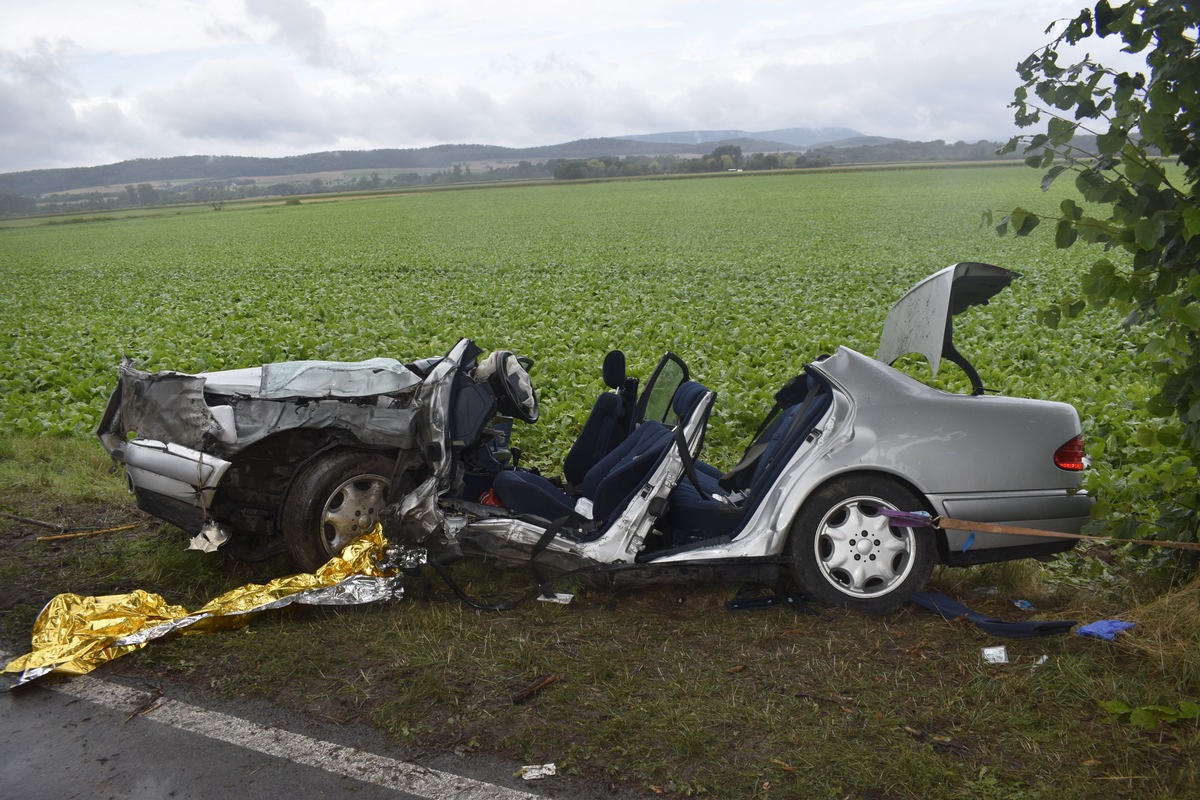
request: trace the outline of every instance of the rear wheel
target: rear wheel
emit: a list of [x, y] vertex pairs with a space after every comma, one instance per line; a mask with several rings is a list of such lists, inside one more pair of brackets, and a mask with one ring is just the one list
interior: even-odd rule
[[371, 531], [384, 507], [394, 460], [381, 453], [355, 450], [335, 450], [319, 457], [300, 471], [289, 490], [282, 517], [282, 533], [289, 553], [303, 570], [313, 571], [341, 552], [354, 538]]
[[820, 488], [807, 500], [792, 526], [788, 547], [793, 577], [803, 593], [824, 604], [878, 615], [896, 611], [924, 586], [932, 571], [934, 551], [933, 531], [898, 526], [879, 512], [881, 508], [913, 512], [925, 509], [920, 497], [898, 481], [882, 476], [854, 475], [840, 478]]

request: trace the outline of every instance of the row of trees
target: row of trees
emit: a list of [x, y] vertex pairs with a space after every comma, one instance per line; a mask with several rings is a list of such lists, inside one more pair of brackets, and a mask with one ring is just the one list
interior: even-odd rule
[[[586, 179], [722, 172], [732, 170], [753, 171], [818, 167], [849, 163], [919, 161], [974, 161], [995, 159], [999, 143], [982, 141], [972, 144], [937, 140], [930, 142], [890, 142], [846, 148], [820, 148], [801, 153], [744, 153], [739, 145], [723, 145], [696, 159], [672, 155], [652, 156], [637, 155], [571, 159], [555, 158], [542, 161], [522, 160], [511, 166], [490, 166], [480, 170], [462, 162], [447, 169], [431, 171], [375, 171], [337, 180], [313, 179], [267, 183], [245, 178], [229, 178], [158, 183], [140, 182], [118, 190], [52, 194], [38, 200], [12, 195], [12, 201], [0, 195], [0, 217], [71, 211], [94, 211], [190, 202], [222, 203], [235, 200], [355, 191], [384, 190], [419, 186], [513, 180]], [[1002, 157], [1019, 158], [1019, 153]]]
[[492, 167], [482, 170], [472, 170], [469, 165], [454, 165], [451, 169], [424, 173], [412, 171], [383, 176], [378, 172], [337, 180], [312, 179], [301, 181], [262, 183], [243, 178], [228, 180], [155, 184], [143, 183], [126, 185], [123, 191], [103, 191], [50, 195], [39, 202], [13, 195], [22, 203], [5, 203], [0, 195], [0, 216], [87, 210], [105, 210], [193, 202], [216, 203], [264, 197], [287, 197], [326, 193], [383, 190], [418, 186], [491, 181], [550, 179], [558, 161], [540, 163], [522, 161], [512, 167]]
[[691, 173], [716, 172], [738, 169], [755, 170], [786, 169], [831, 165], [834, 161], [827, 156], [815, 157], [792, 153], [760, 153], [744, 156], [739, 145], [725, 145], [700, 158], [631, 156], [572, 160], [552, 159], [543, 162], [519, 161], [516, 165], [473, 169], [467, 164], [455, 164], [449, 169], [424, 173], [411, 170], [382, 176], [378, 171], [338, 180], [311, 179], [302, 181], [261, 183], [245, 178], [192, 182], [152, 184], [144, 182], [126, 185], [123, 190], [51, 195], [36, 203], [31, 198], [20, 204], [4, 206], [0, 213], [8, 216], [26, 214], [86, 210], [107, 210], [193, 202], [216, 203], [264, 197], [290, 197], [323, 193], [383, 190], [429, 185], [517, 180], [573, 179]]
[[563, 180], [674, 174], [705, 173], [744, 170], [752, 171], [832, 166], [834, 161], [832, 157], [793, 153], [755, 153], [747, 157], [738, 145], [724, 145], [699, 158], [682, 158], [674, 156], [650, 157], [646, 156], [609, 157], [564, 161], [558, 164], [553, 173], [554, 179]]

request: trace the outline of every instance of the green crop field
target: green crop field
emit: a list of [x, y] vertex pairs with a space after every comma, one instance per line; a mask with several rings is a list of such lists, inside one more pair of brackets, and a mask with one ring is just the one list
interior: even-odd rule
[[[0, 377], [0, 426], [19, 433], [86, 434], [94, 427], [123, 352], [147, 369], [214, 370], [296, 358], [354, 360], [383, 354], [405, 359], [444, 353], [460, 336], [532, 356], [543, 405], [542, 422], [519, 435], [534, 463], [549, 467], [561, 458], [599, 389], [600, 360], [611, 347], [627, 351], [633, 373], [645, 375], [664, 350], [674, 350], [719, 397], [707, 457], [727, 466], [771, 404], [771, 392], [809, 360], [842, 344], [873, 354], [885, 312], [906, 288], [929, 272], [960, 260], [987, 260], [1025, 275], [1000, 301], [971, 315], [958, 329], [960, 349], [976, 360], [988, 386], [1006, 393], [1074, 402], [1086, 419], [1124, 426], [1146, 390], [1141, 373], [1125, 355], [1127, 333], [1110, 315], [1093, 313], [1053, 331], [1036, 324], [1037, 310], [1073, 287], [1092, 255], [1082, 248], [1058, 252], [1049, 237], [1003, 240], [980, 222], [984, 209], [1056, 209], [1060, 196], [1040, 193], [1037, 172], [1024, 168], [957, 168], [800, 174], [501, 188], [416, 194], [353, 201], [162, 212], [161, 216], [0, 229], [0, 269], [4, 280], [0, 332], [7, 363]], [[941, 378], [954, 386], [958, 370], [949, 365]]]

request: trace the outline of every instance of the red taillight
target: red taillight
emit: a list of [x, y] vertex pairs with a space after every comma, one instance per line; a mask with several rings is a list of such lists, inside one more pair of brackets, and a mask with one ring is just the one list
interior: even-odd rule
[[1054, 455], [1054, 462], [1060, 469], [1072, 471], [1082, 471], [1087, 466], [1087, 462], [1084, 450], [1084, 443], [1082, 433], [1058, 448]]

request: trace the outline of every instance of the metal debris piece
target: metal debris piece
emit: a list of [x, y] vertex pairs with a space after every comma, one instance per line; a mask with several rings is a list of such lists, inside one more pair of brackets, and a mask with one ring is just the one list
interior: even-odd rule
[[572, 602], [574, 595], [570, 593], [557, 593], [541, 594], [536, 598], [541, 601], [566, 605]]
[[2, 672], [19, 674], [17, 687], [48, 674], [82, 675], [113, 659], [143, 647], [148, 642], [179, 630], [194, 633], [232, 629], [246, 625], [254, 614], [296, 603], [311, 605], [352, 605], [402, 597], [401, 575], [385, 575], [378, 562], [385, 543], [379, 524], [372, 531], [348, 544], [340, 557], [333, 558], [317, 571], [280, 578], [263, 585], [250, 584], [222, 594], [194, 613], [181, 606], [170, 605], [161, 597], [139, 589], [124, 595], [88, 597], [64, 593], [51, 600], [41, 612], [33, 628], [30, 653], [11, 661]]
[[204, 524], [198, 534], [191, 539], [187, 549], [210, 553], [214, 552], [231, 537], [226, 528], [210, 520]]
[[518, 770], [518, 774], [526, 780], [536, 780], [548, 777], [552, 777], [556, 775], [556, 766], [553, 762], [542, 765], [529, 765], [523, 766]]

